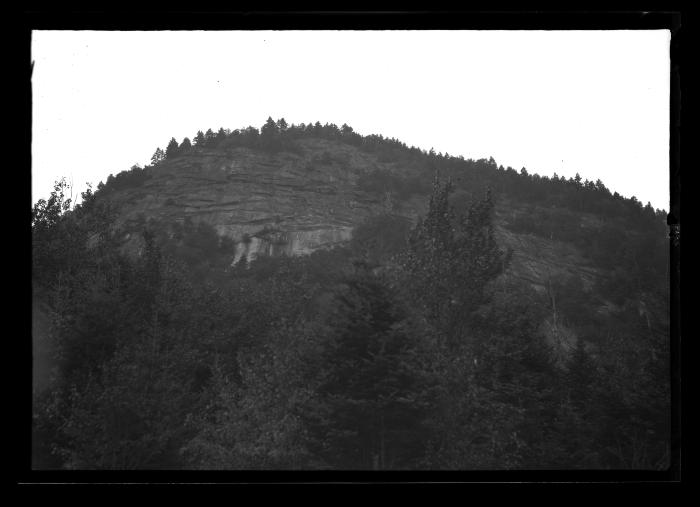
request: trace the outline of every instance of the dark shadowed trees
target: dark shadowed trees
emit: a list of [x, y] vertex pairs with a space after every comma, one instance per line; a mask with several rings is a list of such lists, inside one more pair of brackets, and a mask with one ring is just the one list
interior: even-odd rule
[[165, 159], [165, 153], [161, 148], [157, 148], [152, 157], [151, 160], [152, 165], [155, 165]]
[[[425, 216], [412, 229], [410, 220], [393, 215], [393, 205], [356, 227], [348, 245], [298, 258], [265, 258], [230, 266], [238, 246], [201, 221], [136, 220], [128, 225], [133, 244], [122, 243], [128, 236], [113, 219], [108, 202], [130, 195], [159, 170], [135, 168], [110, 177], [74, 207], [65, 180], [32, 208], [33, 289], [47, 309], [53, 371], [46, 390], [35, 399], [33, 435], [44, 443], [36, 446], [37, 463], [67, 468], [377, 469], [614, 468], [664, 469], [669, 459], [668, 237], [661, 211], [611, 193], [603, 184], [539, 176], [496, 166], [494, 159], [466, 160], [407, 147], [395, 139], [359, 135], [348, 126], [310, 124], [296, 127], [269, 118], [263, 127], [203, 134], [204, 140], [229, 155], [250, 150], [288, 150], [295, 143], [323, 161], [318, 171], [338, 162], [349, 150], [378, 161], [393, 162], [405, 172], [371, 171], [356, 180], [357, 190], [378, 199], [388, 194], [401, 204], [429, 193], [432, 168], [452, 180], [435, 180]], [[581, 277], [567, 277], [547, 290], [556, 292], [556, 315], [575, 335], [577, 347], [555, 363], [544, 312], [554, 303], [530, 284], [503, 272], [510, 258], [497, 243], [494, 216], [496, 199], [508, 209], [510, 218], [498, 224], [505, 238], [517, 231], [523, 240], [567, 243], [590, 263]], [[171, 139], [165, 151], [157, 149], [152, 163], [187, 152], [192, 144]], [[135, 246], [132, 256], [123, 255], [123, 246]], [[327, 140], [305, 143], [304, 138]]]
[[166, 148], [165, 154], [166, 158], [173, 158], [179, 154], [179, 146], [175, 138], [171, 138], [171, 139]]
[[427, 213], [410, 234], [407, 252], [399, 259], [403, 269], [407, 274], [412, 296], [420, 307], [424, 309], [426, 317], [439, 328], [448, 342], [456, 343], [466, 339], [465, 333], [471, 316], [485, 300], [485, 289], [505, 268], [509, 256], [499, 248], [495, 240], [492, 222], [493, 204], [491, 195], [488, 191], [482, 200], [471, 205], [467, 213], [457, 218], [448, 200], [453, 188], [449, 181], [443, 185], [436, 178]]
[[356, 273], [345, 279], [342, 288], [338, 293], [330, 325], [330, 335], [323, 345], [322, 359], [323, 375], [317, 390], [318, 399], [325, 411], [325, 418], [311, 428], [318, 444], [314, 447], [323, 457], [325, 462], [336, 468], [351, 469], [378, 469], [409, 468], [415, 465], [424, 452], [427, 430], [423, 424], [431, 404], [427, 388], [427, 376], [420, 366], [423, 345], [416, 326], [388, 287], [361, 262], [356, 264]]

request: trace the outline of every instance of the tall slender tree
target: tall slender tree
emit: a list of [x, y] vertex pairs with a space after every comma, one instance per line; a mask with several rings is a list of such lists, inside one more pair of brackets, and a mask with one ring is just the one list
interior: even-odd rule
[[407, 284], [411, 291], [411, 296], [425, 312], [427, 318], [434, 322], [450, 341], [462, 341], [469, 317], [484, 301], [486, 286], [502, 272], [508, 259], [507, 254], [500, 249], [495, 239], [492, 223], [493, 205], [491, 194], [488, 190], [483, 200], [472, 204], [463, 216], [457, 218], [448, 200], [453, 187], [449, 180], [443, 185], [436, 176], [427, 214], [416, 226], [410, 235], [408, 249], [399, 259], [404, 271], [408, 275]]
[[179, 146], [175, 138], [173, 137], [168, 144], [166, 148], [165, 155], [166, 158], [173, 158], [179, 155], [180, 149], [179, 151]]
[[158, 147], [154, 153], [151, 159], [151, 163], [154, 165], [158, 164], [160, 162], [165, 159], [165, 153], [162, 149]]

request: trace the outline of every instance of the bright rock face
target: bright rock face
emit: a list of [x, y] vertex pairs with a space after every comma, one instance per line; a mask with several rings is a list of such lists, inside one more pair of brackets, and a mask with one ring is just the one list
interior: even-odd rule
[[[205, 150], [164, 162], [148, 170], [153, 176], [137, 188], [120, 191], [119, 200], [123, 203], [121, 217], [126, 224], [140, 216], [174, 222], [189, 218], [196, 222], [203, 221], [213, 226], [219, 234], [231, 237], [237, 243], [235, 263], [243, 256], [250, 260], [259, 255], [303, 255], [350, 240], [354, 226], [382, 209], [381, 198], [356, 189], [356, 180], [365, 172], [380, 168], [390, 170], [389, 164], [378, 164], [375, 159], [353, 148], [321, 140], [305, 140], [300, 143], [304, 151], [300, 154], [284, 152], [271, 154], [240, 148], [226, 152]], [[406, 209], [406, 214], [413, 215], [418, 211]]]
[[318, 249], [346, 242], [352, 238], [352, 226], [326, 229], [317, 229], [306, 231], [294, 231], [273, 233], [264, 238], [253, 237], [247, 242], [242, 241], [237, 243], [236, 252], [233, 264], [239, 262], [244, 256], [249, 263], [260, 255], [276, 256], [283, 255], [307, 255]]

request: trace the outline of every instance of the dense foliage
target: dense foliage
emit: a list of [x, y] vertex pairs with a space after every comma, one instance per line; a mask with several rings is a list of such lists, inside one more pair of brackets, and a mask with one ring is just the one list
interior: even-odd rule
[[[535, 177], [496, 167], [494, 160], [473, 162], [425, 152], [379, 136], [361, 136], [346, 125], [290, 125], [270, 118], [260, 130], [200, 132], [183, 146], [174, 141], [153, 156], [153, 164], [199, 150], [244, 147], [273, 151], [300, 150], [299, 139], [312, 136], [342, 141], [407, 166], [407, 178], [371, 172], [361, 183], [367, 191], [394, 192], [399, 199], [430, 192], [428, 211], [415, 226], [388, 210], [358, 226], [350, 245], [301, 257], [261, 258], [231, 266], [236, 247], [204, 223], [143, 221], [139, 226], [140, 255], [127, 255], [120, 247], [121, 232], [105, 195], [147, 179], [149, 168], [136, 168], [108, 180], [95, 194], [88, 190], [78, 206], [68, 201], [65, 182], [59, 182], [50, 198], [33, 206], [32, 223], [34, 294], [50, 306], [49, 354], [53, 367], [48, 388], [34, 392], [33, 461], [37, 468], [138, 469], [142, 468], [301, 469], [663, 468], [669, 464], [668, 289], [659, 213], [611, 194], [603, 185]], [[508, 228], [575, 245], [612, 275], [593, 291], [576, 278], [552, 279], [545, 295], [504, 275], [512, 256], [497, 243], [493, 224], [495, 196], [528, 202], [533, 212], [512, 216]], [[557, 355], [542, 322], [557, 330], [574, 329], [578, 337], [570, 354]], [[584, 214], [615, 216], [619, 221], [582, 233]], [[409, 168], [428, 165], [450, 177], [446, 182]]]

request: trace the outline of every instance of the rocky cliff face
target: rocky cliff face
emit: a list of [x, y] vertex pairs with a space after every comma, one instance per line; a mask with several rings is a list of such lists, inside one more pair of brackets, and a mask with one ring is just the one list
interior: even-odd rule
[[[352, 236], [353, 228], [370, 216], [391, 207], [393, 212], [415, 221], [427, 208], [427, 196], [415, 196], [405, 200], [389, 199], [380, 193], [361, 190], [357, 185], [359, 177], [377, 170], [397, 174], [405, 170], [394, 163], [384, 162], [349, 145], [318, 139], [299, 140], [300, 150], [294, 153], [287, 152], [269, 153], [243, 148], [228, 150], [202, 150], [161, 163], [149, 169], [150, 178], [137, 187], [119, 191], [115, 197], [121, 206], [120, 221], [127, 229], [141, 217], [172, 223], [189, 219], [210, 224], [220, 235], [230, 237], [236, 244], [232, 264], [244, 257], [249, 261], [260, 255], [303, 255], [347, 242]], [[504, 226], [510, 216], [525, 212], [512, 202], [496, 202], [496, 234], [502, 245], [513, 249], [514, 254], [508, 275], [523, 279], [541, 292], [545, 291], [549, 278], [562, 275], [579, 274], [589, 286], [600, 273], [583, 258], [572, 245], [526, 234], [515, 234]]]
[[[369, 216], [380, 211], [384, 205], [380, 197], [360, 190], [356, 187], [357, 179], [364, 173], [378, 169], [395, 171], [391, 164], [383, 164], [350, 146], [312, 139], [301, 141], [302, 153], [283, 152], [272, 154], [240, 148], [226, 152], [205, 150], [161, 163], [149, 170], [151, 177], [141, 186], [119, 192], [118, 199], [122, 206], [121, 221], [126, 227], [140, 216], [167, 221], [181, 221], [188, 217], [197, 222], [202, 221], [212, 225], [220, 235], [228, 236], [237, 243], [235, 261], [244, 256], [251, 259], [258, 255], [303, 255], [320, 248], [325, 248], [350, 240], [352, 228]], [[405, 203], [397, 211], [408, 216], [416, 216], [420, 208]]]
[[274, 256], [285, 255], [304, 255], [309, 254], [318, 249], [332, 247], [350, 240], [352, 236], [352, 226], [329, 227], [324, 224], [323, 228], [315, 228], [308, 230], [299, 230], [264, 232], [253, 237], [237, 242], [235, 256], [232, 263], [236, 263], [244, 256], [248, 262], [260, 255]]

